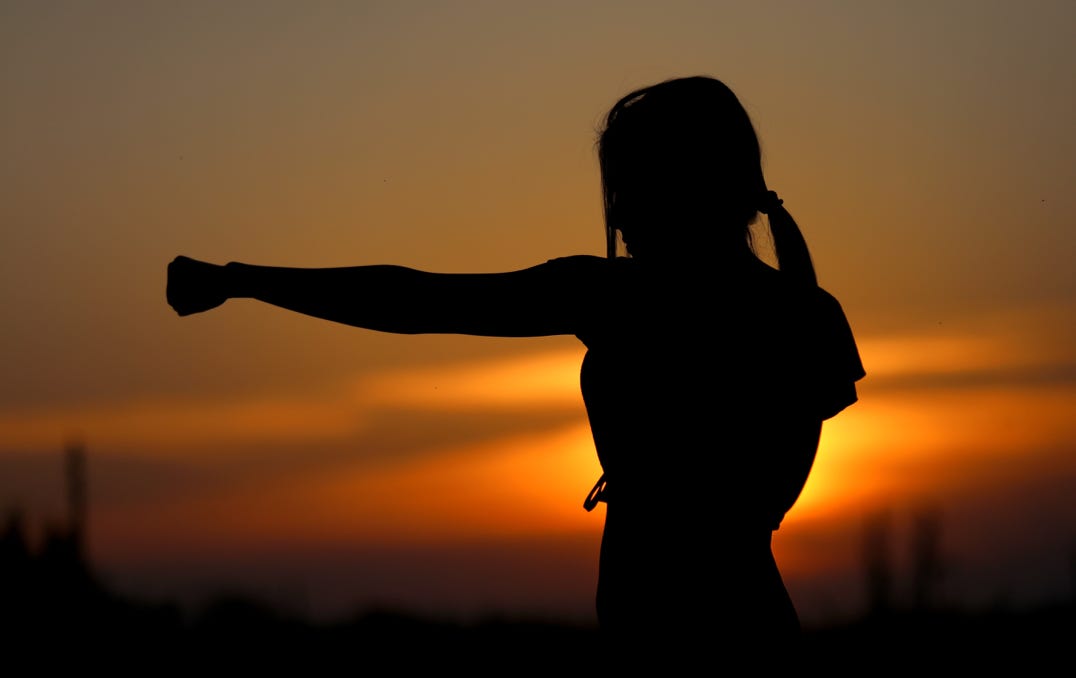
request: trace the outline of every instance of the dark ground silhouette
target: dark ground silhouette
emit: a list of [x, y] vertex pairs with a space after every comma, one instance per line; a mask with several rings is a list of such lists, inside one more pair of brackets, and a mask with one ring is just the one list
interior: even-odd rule
[[[197, 611], [184, 610], [177, 602], [144, 601], [115, 593], [83, 557], [79, 533], [69, 528], [50, 528], [38, 549], [30, 549], [24, 515], [12, 511], [0, 535], [0, 633], [6, 648], [22, 648], [31, 643], [60, 648], [90, 646], [99, 660], [148, 652], [165, 663], [207, 660], [270, 665], [280, 661], [333, 662], [336, 667], [359, 669], [373, 662], [389, 662], [394, 670], [457, 666], [487, 672], [563, 671], [570, 674], [604, 665], [598, 628], [543, 620], [491, 618], [469, 624], [418, 616], [397, 610], [357, 610], [351, 617], [317, 624], [247, 595], [221, 593]], [[1031, 608], [935, 606], [917, 597], [902, 605], [889, 593], [877, 595], [857, 618], [826, 624], [805, 625], [797, 659], [835, 673], [883, 672], [897, 666], [1014, 667], [1031, 676], [1070, 659], [1072, 638], [1076, 638], [1076, 600], [1060, 600]], [[876, 587], [882, 565], [865, 556], [865, 584]], [[896, 576], [891, 572], [881, 578], [891, 582]]]

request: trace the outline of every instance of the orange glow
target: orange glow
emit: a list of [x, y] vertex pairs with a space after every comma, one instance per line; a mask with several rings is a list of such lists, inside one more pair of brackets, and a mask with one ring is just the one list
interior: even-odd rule
[[580, 348], [571, 350], [532, 354], [472, 363], [385, 373], [359, 382], [355, 389], [360, 400], [388, 405], [404, 405], [423, 408], [452, 410], [482, 408], [495, 409], [510, 407], [538, 407], [560, 404], [574, 405], [583, 403], [579, 394], [579, 372], [584, 350]]
[[582, 349], [467, 362], [450, 365], [382, 372], [352, 381], [351, 385], [302, 396], [276, 394], [214, 400], [166, 400], [95, 405], [72, 408], [38, 409], [0, 412], [0, 430], [4, 431], [3, 444], [12, 448], [50, 449], [58, 444], [57, 432], [75, 432], [102, 448], [155, 449], [183, 456], [192, 444], [226, 445], [248, 442], [306, 442], [355, 438], [380, 408], [395, 407], [422, 411], [453, 410], [537, 409], [554, 406], [583, 408], [578, 383]]
[[897, 376], [966, 374], [977, 371], [1052, 366], [1067, 363], [1072, 357], [1071, 346], [1064, 340], [1058, 341], [1059, 328], [1063, 334], [1071, 311], [1066, 308], [1043, 307], [985, 315], [964, 323], [958, 329], [940, 328], [928, 333], [859, 338], [858, 345], [871, 380]]
[[[798, 518], [840, 520], [851, 508], [866, 504], [881, 505], [900, 497], [941, 496], [961, 485], [984, 482], [997, 467], [996, 460], [1020, 457], [1025, 465], [1063, 467], [1071, 461], [1056, 456], [1058, 441], [1076, 441], [1076, 390], [1069, 385], [985, 386], [958, 388], [871, 389], [871, 373], [861, 389], [861, 402], [824, 425], [822, 441], [812, 477], [793, 512]], [[1016, 352], [988, 353], [980, 339], [971, 339], [965, 345], [951, 338], [937, 343], [911, 342], [904, 353], [896, 342], [864, 342], [862, 348], [869, 372], [875, 363], [871, 350], [883, 345], [890, 353], [880, 353], [881, 377], [898, 365], [935, 366], [944, 371], [956, 370], [946, 358], [965, 365], [988, 365], [1002, 368], [1032, 361]], [[1052, 451], [1043, 458], [1028, 457], [1027, 449]]]
[[[93, 551], [106, 563], [153, 561], [193, 554], [240, 555], [268, 548], [297, 548], [311, 552], [355, 543], [370, 547], [421, 546], [503, 542], [521, 538], [589, 535], [597, 549], [604, 511], [583, 512], [581, 501], [600, 472], [577, 385], [582, 348], [382, 372], [299, 397], [263, 396], [225, 401], [168, 401], [2, 415], [7, 444], [50, 446], [54, 430], [84, 430], [97, 447], [120, 446], [147, 457], [187, 460], [194, 449], [205, 468], [258, 440], [293, 447], [297, 456], [324, 444], [351, 449], [381, 449], [373, 424], [380, 414], [392, 411], [419, 430], [446, 412], [578, 413], [574, 422], [525, 434], [482, 438], [480, 443], [433, 443], [396, 460], [354, 458], [325, 465], [297, 466], [294, 472], [253, 471], [249, 477], [159, 500], [143, 499], [135, 511], [130, 505], [105, 506], [95, 511]], [[861, 401], [825, 423], [818, 456], [805, 490], [775, 538], [775, 551], [788, 581], [846, 570], [860, 558], [853, 542], [865, 516], [887, 507], [912, 505], [954, 495], [964, 488], [1004, 483], [1016, 458], [1026, 473], [1064, 471], [1072, 464], [1057, 441], [1076, 441], [1076, 390], [1066, 384], [962, 382], [964, 376], [1005, 374], [1037, 366], [1051, 356], [1008, 333], [987, 338], [975, 333], [965, 338], [950, 335], [861, 339], [860, 350], [869, 375], [859, 386]]]
[[1013, 351], [1009, 341], [995, 336], [931, 336], [893, 337], [860, 342], [861, 354], [869, 357], [870, 377], [880, 377], [920, 373], [949, 374], [996, 366], [999, 357], [1019, 355]]
[[157, 454], [167, 450], [175, 457], [190, 454], [190, 446], [197, 443], [224, 445], [247, 441], [303, 442], [313, 439], [335, 438], [354, 433], [361, 428], [361, 411], [352, 404], [331, 398], [297, 398], [256, 396], [247, 399], [227, 401], [162, 400], [0, 413], [0, 426], [5, 432], [4, 443], [12, 447], [48, 449], [58, 445], [58, 434], [76, 432], [99, 448], [155, 448]]
[[456, 540], [601, 531], [600, 511], [588, 515], [581, 507], [583, 498], [600, 473], [587, 425], [575, 425], [539, 436], [511, 437], [461, 449], [436, 450], [420, 460], [375, 467], [366, 464], [312, 473], [297, 477], [280, 477], [223, 489], [220, 493], [149, 507], [135, 515], [124, 509], [98, 516], [103, 548], [125, 551], [132, 546], [159, 554], [198, 548], [229, 552], [269, 544], [318, 544], [347, 543], [383, 544], [447, 543]]

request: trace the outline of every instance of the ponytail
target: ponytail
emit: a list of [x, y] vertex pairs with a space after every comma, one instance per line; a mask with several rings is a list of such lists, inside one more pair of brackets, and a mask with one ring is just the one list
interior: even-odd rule
[[817, 278], [807, 244], [797, 224], [789, 212], [783, 207], [783, 203], [774, 191], [766, 191], [758, 211], [767, 215], [772, 236], [779, 270], [785, 273], [795, 280], [810, 286], [817, 286]]

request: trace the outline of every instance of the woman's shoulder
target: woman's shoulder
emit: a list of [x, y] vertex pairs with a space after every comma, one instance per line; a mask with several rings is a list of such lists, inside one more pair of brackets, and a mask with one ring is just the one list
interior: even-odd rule
[[750, 268], [750, 273], [753, 278], [753, 282], [761, 293], [770, 295], [776, 298], [784, 299], [800, 308], [830, 312], [834, 310], [841, 311], [841, 305], [834, 295], [821, 286], [808, 284], [792, 279], [788, 275], [764, 262], [758, 261]]
[[540, 265], [562, 270], [576, 270], [584, 272], [607, 272], [617, 265], [622, 259], [611, 259], [594, 255], [576, 254], [550, 259]]
[[592, 284], [599, 285], [604, 288], [613, 283], [613, 278], [624, 278], [633, 275], [638, 268], [632, 258], [620, 257], [612, 259], [600, 256], [579, 254], [553, 258], [535, 267], [546, 273], [574, 286]]

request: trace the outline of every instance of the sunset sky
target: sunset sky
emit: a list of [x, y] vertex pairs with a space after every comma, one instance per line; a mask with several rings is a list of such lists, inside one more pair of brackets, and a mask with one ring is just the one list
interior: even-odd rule
[[304, 267], [391, 263], [444, 272], [510, 271], [563, 255], [605, 253], [594, 133], [604, 112], [629, 90], [672, 77], [705, 73], [724, 80], [742, 98], [761, 136], [767, 180], [803, 228], [823, 286], [842, 301], [867, 368], [858, 403], [825, 425], [819, 456], [806, 490], [774, 539], [778, 562], [804, 619], [847, 613], [860, 606], [863, 526], [885, 514], [893, 522], [899, 586], [907, 588], [908, 544], [918, 517], [933, 515], [942, 529], [946, 596], [955, 603], [1034, 602], [1076, 592], [1076, 2], [885, 2], [485, 2], [48, 2], [0, 0], [0, 510], [22, 508], [35, 532], [65, 516], [62, 456], [65, 445], [80, 440], [88, 450], [90, 560], [111, 584], [133, 594], [196, 600], [225, 588], [240, 588], [319, 617], [378, 603], [456, 617], [492, 612], [591, 619], [603, 507], [587, 514], [581, 502], [600, 472], [577, 386], [582, 347], [575, 338], [512, 339], [385, 335], [315, 320], [244, 299], [196, 317], [178, 318], [164, 301], [165, 267], [174, 256]]

